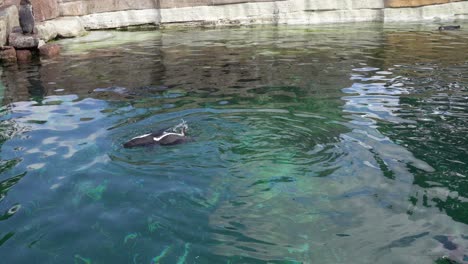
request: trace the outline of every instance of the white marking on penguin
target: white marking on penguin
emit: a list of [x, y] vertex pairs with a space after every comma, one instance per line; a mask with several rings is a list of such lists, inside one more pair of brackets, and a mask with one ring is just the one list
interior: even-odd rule
[[158, 142], [167, 136], [172, 135], [184, 137], [186, 135], [183, 133], [170, 133], [164, 132], [164, 134], [159, 137], [153, 137], [153, 140], [157, 142]]
[[145, 135], [141, 135], [133, 138], [130, 140], [141, 138], [143, 138], [152, 135], [150, 134], [143, 134]]

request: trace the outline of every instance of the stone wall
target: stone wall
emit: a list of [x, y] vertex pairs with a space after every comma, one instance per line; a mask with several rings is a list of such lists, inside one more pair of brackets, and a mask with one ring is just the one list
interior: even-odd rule
[[[203, 6], [213, 6], [233, 4], [239, 4], [265, 2], [288, 1], [286, 0], [140, 0], [136, 3], [128, 0], [74, 0], [39, 0], [39, 2], [48, 2], [53, 1], [58, 2], [59, 9], [62, 16], [79, 16], [98, 13], [129, 10], [156, 9], [164, 9], [190, 7]], [[391, 8], [412, 7], [417, 7], [458, 2], [464, 0], [369, 0], [353, 1], [356, 6], [360, 5], [364, 7], [371, 2], [378, 3], [378, 5]], [[327, 1], [323, 1], [306, 0], [302, 1], [305, 6], [309, 4], [313, 5], [316, 2], [323, 2], [320, 4], [327, 5]], [[346, 5], [348, 1], [344, 0], [340, 3], [341, 8], [334, 7], [333, 9], [345, 9]]]
[[132, 10], [155, 9], [180, 8], [185, 7], [210, 6], [245, 3], [252, 2], [273, 2], [276, 0], [140, 0], [136, 3], [128, 0], [101, 0], [97, 1], [87, 0], [59, 0], [60, 15], [65, 16], [79, 16], [98, 13], [118, 11]]
[[59, 3], [55, 0], [37, 0], [35, 1], [33, 0], [33, 4], [35, 17], [36, 21], [43, 21], [51, 19], [56, 18], [60, 15], [59, 10]]
[[[468, 16], [468, 0], [314, 0], [33, 0], [33, 6], [37, 22], [37, 30], [42, 39], [47, 41], [56, 37], [69, 37], [82, 34], [86, 30], [116, 28], [149, 24], [161, 25], [182, 24], [208, 25], [229, 24], [300, 24], [339, 23], [369, 21], [388, 21], [451, 20]], [[0, 0], [0, 46], [4, 45], [6, 37], [14, 26], [18, 26], [16, 7], [20, 0]]]

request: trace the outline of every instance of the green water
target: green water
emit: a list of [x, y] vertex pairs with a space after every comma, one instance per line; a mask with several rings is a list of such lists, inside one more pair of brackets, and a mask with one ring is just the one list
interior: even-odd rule
[[[468, 31], [438, 32], [435, 24], [388, 25], [376, 24], [353, 25], [226, 28], [218, 29], [171, 29], [142, 32], [98, 32], [84, 38], [60, 41], [64, 51], [59, 58], [3, 67], [0, 89], [3, 97], [0, 126], [0, 255], [2, 263], [379, 263], [468, 263], [468, 35]], [[193, 142], [174, 146], [125, 149], [121, 145], [132, 137], [180, 123], [181, 118], [188, 122]]]

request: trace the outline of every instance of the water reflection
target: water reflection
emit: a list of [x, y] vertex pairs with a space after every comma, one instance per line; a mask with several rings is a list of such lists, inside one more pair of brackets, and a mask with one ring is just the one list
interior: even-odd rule
[[[32, 260], [55, 263], [122, 262], [139, 263], [429, 263], [446, 256], [455, 261], [466, 262], [467, 240], [463, 233], [466, 228], [466, 140], [467, 66], [462, 44], [468, 35], [428, 31], [432, 25], [414, 25], [415, 32], [395, 25], [366, 24], [361, 25], [306, 27], [270, 27], [196, 30], [186, 29], [139, 33], [127, 32], [96, 33], [83, 40], [65, 40], [63, 57], [26, 66], [11, 66], [3, 70], [2, 80], [6, 86], [1, 120], [2, 152], [0, 187], [0, 209], [5, 213], [1, 221], [0, 250], [6, 261], [26, 262]], [[122, 143], [137, 135], [177, 124], [182, 118], [188, 122], [195, 141], [185, 145], [137, 149], [122, 149]]]

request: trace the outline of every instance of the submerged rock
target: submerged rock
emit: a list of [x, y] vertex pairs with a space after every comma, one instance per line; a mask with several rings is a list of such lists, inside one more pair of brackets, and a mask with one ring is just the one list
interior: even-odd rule
[[15, 62], [17, 61], [16, 52], [15, 48], [10, 46], [5, 46], [0, 48], [0, 61], [5, 62]]
[[18, 60], [20, 62], [27, 62], [31, 60], [32, 58], [32, 53], [31, 51], [26, 49], [21, 49], [23, 50], [16, 50], [17, 61]]
[[46, 44], [40, 47], [39, 48], [39, 52], [41, 56], [42, 57], [49, 58], [57, 56], [60, 54], [60, 46], [57, 44]]

